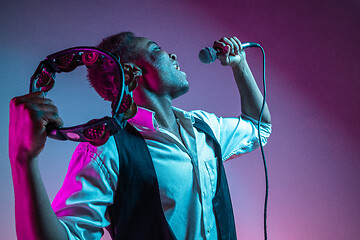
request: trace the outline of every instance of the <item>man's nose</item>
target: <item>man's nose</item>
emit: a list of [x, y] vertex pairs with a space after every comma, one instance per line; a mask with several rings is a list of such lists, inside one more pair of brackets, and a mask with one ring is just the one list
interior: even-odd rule
[[173, 59], [173, 60], [177, 60], [177, 56], [174, 54], [169, 54], [169, 57]]

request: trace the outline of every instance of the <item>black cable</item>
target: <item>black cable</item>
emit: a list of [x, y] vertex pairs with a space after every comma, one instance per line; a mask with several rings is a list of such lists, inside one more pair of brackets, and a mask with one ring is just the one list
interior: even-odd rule
[[258, 135], [263, 162], [265, 175], [266, 187], [265, 195], [264, 208], [264, 239], [267, 240], [267, 213], [268, 195], [269, 189], [268, 174], [265, 156], [263, 146], [261, 139], [260, 129], [260, 125], [264, 109], [266, 101], [266, 89], [265, 70], [265, 53], [263, 48], [262, 48], [258, 43], [256, 47], [257, 47], [261, 49], [263, 57], [263, 100], [258, 123], [257, 127], [258, 129]]

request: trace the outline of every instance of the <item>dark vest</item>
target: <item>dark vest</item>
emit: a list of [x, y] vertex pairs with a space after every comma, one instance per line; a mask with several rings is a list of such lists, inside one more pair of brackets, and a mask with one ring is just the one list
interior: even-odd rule
[[[151, 157], [145, 141], [139, 132], [128, 123], [125, 128], [114, 135], [118, 150], [119, 156], [119, 171], [118, 184], [114, 199], [114, 203], [108, 209], [111, 223], [109, 232], [113, 235], [113, 239], [120, 240], [128, 239], [135, 240], [172, 240], [176, 239], [170, 227], [167, 222], [162, 209], [157, 178]], [[195, 118], [195, 122], [194, 127], [204, 132], [211, 141], [213, 141], [215, 147], [214, 151], [218, 161], [218, 175], [217, 188], [213, 203], [218, 231], [218, 238], [224, 240], [231, 240], [236, 239], [236, 235], [234, 219], [231, 201], [224, 169], [221, 156], [221, 148], [210, 127], [202, 120]]]

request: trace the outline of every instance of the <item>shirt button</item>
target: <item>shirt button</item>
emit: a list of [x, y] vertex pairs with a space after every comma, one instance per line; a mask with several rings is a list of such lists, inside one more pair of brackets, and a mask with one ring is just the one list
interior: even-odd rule
[[207, 233], [210, 233], [211, 228], [209, 226], [207, 229]]

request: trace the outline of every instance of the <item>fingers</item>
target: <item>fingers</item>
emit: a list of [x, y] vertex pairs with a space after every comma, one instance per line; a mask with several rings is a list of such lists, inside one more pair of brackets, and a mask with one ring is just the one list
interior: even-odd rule
[[49, 124], [56, 127], [61, 127], [63, 126], [63, 122], [58, 113], [58, 111], [57, 107], [51, 104], [38, 104], [32, 108], [36, 111], [36, 118], [42, 121], [43, 125], [46, 126]]
[[213, 47], [214, 48], [220, 51], [218, 58], [223, 66], [231, 66], [233, 67], [241, 63], [245, 58], [245, 53], [242, 49], [242, 46], [240, 41], [237, 37], [233, 36], [235, 37], [224, 37], [219, 40], [215, 41]]
[[22, 114], [28, 113], [34, 125], [41, 129], [45, 127], [47, 124], [51, 123], [56, 126], [59, 127], [63, 126], [63, 122], [58, 113], [58, 110], [51, 99], [45, 98], [45, 94], [42, 92], [31, 93], [23, 96], [16, 97], [11, 100], [10, 107], [11, 111], [18, 112], [21, 118], [21, 112], [23, 112]]
[[242, 48], [241, 47], [241, 43], [239, 39], [235, 37], [227, 38], [229, 37], [224, 37], [219, 40], [214, 42], [214, 46], [213, 47], [221, 50], [222, 54], [228, 55], [227, 54], [234, 56], [239, 54]]
[[45, 98], [46, 95], [45, 92], [40, 91], [36, 92], [30, 93], [22, 96], [16, 97], [24, 100], [26, 100], [24, 101], [32, 99]]
[[26, 95], [13, 98], [10, 103], [9, 139], [9, 152], [10, 158], [14, 161], [27, 161], [27, 159], [33, 159], [40, 154], [45, 145], [46, 139], [47, 138], [46, 127], [50, 125], [58, 126], [62, 126], [63, 122], [58, 113], [58, 109], [50, 99], [45, 98], [45, 94], [41, 92], [37, 92], [35, 93], [31, 93]]
[[15, 106], [26, 103], [26, 102], [33, 101], [38, 101], [38, 99], [45, 99], [45, 93], [40, 91], [38, 92], [30, 93], [22, 96], [14, 97], [10, 102], [11, 105], [15, 105]]
[[[230, 38], [224, 37], [223, 40], [230, 48], [230, 55], [235, 55], [235, 51], [235, 50], [239, 48], [235, 45], [238, 45]], [[238, 50], [236, 51], [237, 53], [238, 51]]]
[[213, 47], [214, 49], [221, 50], [219, 51], [223, 54], [230, 54], [230, 47], [225, 44], [227, 43], [222, 42], [224, 41], [218, 40], [214, 42]]
[[242, 45], [240, 40], [235, 36], [234, 35], [233, 39], [238, 45], [239, 47], [240, 45], [240, 50], [238, 51], [242, 50]]

